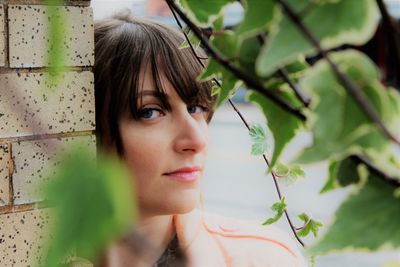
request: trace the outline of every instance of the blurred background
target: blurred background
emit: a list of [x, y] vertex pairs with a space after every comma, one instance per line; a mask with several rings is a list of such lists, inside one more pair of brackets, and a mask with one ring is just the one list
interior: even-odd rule
[[[228, 104], [224, 104], [216, 112], [210, 126], [210, 135], [209, 156], [206, 172], [203, 183], [204, 205], [206, 210], [233, 217], [255, 220], [261, 223], [273, 215], [269, 207], [279, 200], [271, 177], [266, 174], [266, 166], [262, 158], [251, 156], [251, 141], [246, 128], [232, 108]], [[296, 216], [302, 212], [306, 212], [326, 225], [330, 224], [333, 218], [333, 213], [348, 194], [349, 189], [337, 190], [322, 195], [318, 194], [326, 180], [327, 172], [327, 162], [304, 166], [307, 178], [288, 185], [281, 182], [281, 189], [287, 200], [289, 214], [297, 225], [302, 225]], [[175, 27], [176, 23], [163, 0], [92, 0], [91, 5], [93, 9], [95, 19], [104, 18], [121, 9], [128, 8], [135, 15], [160, 21]], [[391, 261], [400, 261], [400, 254], [388, 251], [371, 254], [358, 252], [344, 253], [320, 257], [316, 259], [316, 267], [359, 267], [390, 266], [385, 264]], [[384, 37], [380, 26], [373, 39], [362, 47], [357, 48], [368, 54], [379, 66], [384, 79], [389, 82], [394, 75], [385, 69], [381, 52], [385, 47]], [[245, 90], [240, 89], [233, 99], [248, 122], [253, 123], [265, 123], [265, 119], [260, 111], [244, 101]], [[303, 132], [298, 135], [285, 150], [281, 160], [285, 163], [289, 163], [302, 149], [312, 142], [312, 138], [310, 134]], [[242, 20], [243, 10], [239, 3], [235, 3], [226, 8], [225, 27], [232, 27]], [[386, 0], [389, 11], [396, 19], [400, 20], [400, 0]], [[291, 234], [285, 218], [282, 217], [277, 224]], [[313, 236], [305, 239], [306, 244], [313, 244]]]

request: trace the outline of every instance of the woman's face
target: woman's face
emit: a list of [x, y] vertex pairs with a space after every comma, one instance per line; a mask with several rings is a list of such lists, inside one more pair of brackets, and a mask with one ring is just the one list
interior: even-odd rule
[[121, 119], [119, 125], [124, 152], [123, 157], [134, 177], [141, 215], [146, 216], [185, 213], [196, 207], [200, 198], [199, 183], [203, 174], [208, 142], [208, 125], [206, 119], [207, 113], [201, 106], [185, 104], [165, 77], [161, 77], [171, 109], [168, 111], [162, 107], [161, 102], [155, 95], [156, 91], [152, 76], [150, 71], [146, 71], [143, 76], [143, 86], [139, 90], [139, 119], [125, 118]]

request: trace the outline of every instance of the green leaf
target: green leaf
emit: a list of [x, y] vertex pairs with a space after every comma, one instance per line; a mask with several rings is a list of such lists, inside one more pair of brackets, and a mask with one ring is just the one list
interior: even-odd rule
[[[215, 59], [210, 59], [208, 65], [198, 78], [198, 80], [202, 81], [207, 80], [212, 78], [216, 78], [220, 77], [221, 86], [216, 104], [217, 107], [221, 105], [226, 99], [234, 94], [241, 84], [241, 81], [236, 78], [232, 73], [223, 66], [218, 63]], [[239, 51], [239, 41], [232, 31], [226, 31], [219, 35], [211, 37], [210, 40], [211, 44], [223, 55], [227, 58], [234, 60], [238, 57]]]
[[310, 254], [325, 254], [331, 252], [342, 250], [359, 249], [365, 251], [365, 249], [374, 250], [384, 247], [400, 248], [400, 199], [394, 196], [395, 187], [384, 181], [374, 174], [370, 174], [368, 181], [362, 188], [347, 198], [335, 213], [335, 220], [326, 233], [318, 243], [309, 249]]
[[[308, 14], [302, 18], [303, 23], [314, 35], [320, 41], [321, 45], [324, 49], [330, 49], [345, 44], [361, 45], [370, 39], [375, 32], [378, 22], [376, 18], [377, 10], [375, 0], [342, 0], [340, 1], [326, 1], [314, 6]], [[285, 65], [295, 60], [299, 54], [313, 55], [317, 52], [306, 38], [290, 20], [284, 14], [279, 24], [274, 26], [270, 36], [269, 42], [266, 43], [260, 53], [256, 67], [258, 73], [264, 77], [272, 73], [280, 66]], [[300, 12], [308, 2], [308, 0], [291, 0], [286, 2], [297, 12]]]
[[55, 181], [47, 187], [47, 198], [54, 206], [54, 213], [55, 223], [51, 233], [53, 237], [50, 241], [46, 266], [58, 266], [71, 251], [76, 251], [77, 256], [96, 261], [100, 253], [110, 241], [117, 238], [131, 227], [134, 221], [136, 212], [135, 202], [133, 196], [133, 184], [130, 176], [123, 166], [117, 160], [99, 156], [98, 162], [83, 149], [75, 149], [71, 156], [65, 158], [57, 172], [57, 176], [50, 180]]
[[345, 158], [344, 160], [338, 161], [334, 161], [330, 162], [328, 180], [321, 191], [321, 193], [327, 192], [337, 188], [346, 186], [350, 184], [357, 183], [360, 179], [359, 172], [358, 174], [357, 168], [358, 164], [350, 158]]
[[192, 44], [193, 48], [196, 49], [199, 47], [201, 42], [197, 37], [191, 30], [187, 35], [189, 42], [188, 42], [186, 38], [185, 39], [181, 45], [180, 44], [179, 49], [189, 48], [190, 47], [189, 43]]
[[304, 223], [304, 224], [302, 228], [298, 233], [299, 236], [303, 237], [307, 236], [311, 232], [313, 233], [314, 237], [317, 237], [319, 229], [320, 228], [324, 225], [320, 222], [313, 220], [311, 217], [304, 213], [302, 213], [298, 216]]
[[222, 11], [223, 7], [227, 5], [236, 1], [237, 0], [211, 0], [213, 1], [207, 0], [180, 0], [182, 7], [188, 12], [190, 17], [196, 21], [198, 25], [203, 26], [207, 26], [215, 20], [218, 19], [219, 15]]
[[275, 175], [279, 178], [280, 181], [283, 181], [288, 185], [300, 179], [305, 178], [305, 173], [301, 168], [299, 165], [294, 165], [294, 166], [290, 168], [283, 164], [279, 162], [277, 162], [273, 170]]
[[223, 55], [227, 58], [227, 59], [235, 61], [238, 56], [239, 52], [240, 45], [240, 41], [233, 31], [227, 30], [222, 33], [211, 37], [210, 40], [211, 44]]
[[[309, 126], [313, 133], [314, 142], [312, 146], [304, 150], [297, 160], [300, 163], [309, 163], [326, 159], [339, 160], [351, 154], [362, 153], [369, 149], [376, 151], [384, 151], [388, 146], [388, 141], [380, 132], [365, 114], [353, 99], [337, 81], [330, 68], [324, 60], [320, 60], [316, 65], [309, 69], [307, 74], [300, 82], [300, 87], [312, 98], [312, 102], [310, 106], [311, 111], [309, 115]], [[364, 55], [359, 52], [351, 50], [335, 53], [331, 53], [332, 60], [337, 63], [343, 72], [352, 80], [356, 83], [366, 96], [379, 114], [384, 118], [388, 108], [387, 107], [388, 98], [385, 89], [377, 79], [378, 75], [377, 70], [371, 61]]]
[[279, 178], [284, 177], [286, 177], [289, 173], [290, 170], [289, 169], [287, 166], [279, 162], [278, 161], [275, 165], [274, 169], [275, 175], [279, 177]]
[[213, 22], [213, 27], [215, 31], [223, 31], [224, 29], [224, 18], [223, 14], [220, 14], [217, 19]]
[[274, 223], [279, 220], [282, 216], [287, 206], [285, 202], [285, 197], [283, 197], [280, 201], [275, 203], [271, 206], [271, 210], [275, 212], [275, 213], [274, 217], [269, 218], [261, 225], [269, 225]]
[[256, 73], [255, 70], [255, 65], [256, 59], [258, 55], [259, 50], [261, 47], [261, 45], [257, 37], [251, 37], [253, 38], [248, 38], [243, 41], [240, 43], [239, 56], [239, 64], [242, 70], [244, 70], [248, 73], [250, 74], [256, 79], [258, 78]]
[[[247, 97], [248, 101], [252, 102], [262, 110], [267, 120], [268, 126], [273, 135], [274, 141], [274, 150], [272, 158], [270, 165], [270, 168], [273, 168], [281, 153], [286, 145], [295, 135], [297, 131], [300, 127], [302, 123], [299, 119], [293, 116], [278, 106], [272, 101], [264, 97], [258, 93], [251, 91]], [[286, 94], [281, 94], [289, 100], [290, 95]]]
[[272, 0], [262, 0], [264, 1], [256, 0], [244, 0], [243, 5], [245, 9], [245, 13], [243, 21], [241, 22], [235, 32], [239, 35], [248, 37], [256, 35], [267, 30], [273, 18], [274, 12], [276, 8], [276, 3]]
[[387, 111], [385, 119], [388, 122], [387, 125], [390, 131], [398, 138], [400, 138], [400, 115], [399, 117], [400, 111], [400, 94], [396, 89], [392, 88], [388, 88], [388, 99], [389, 97], [388, 105], [386, 106], [388, 110]]
[[260, 155], [264, 154], [268, 147], [268, 143], [266, 130], [260, 125], [258, 124], [254, 124], [256, 125], [251, 126], [249, 133], [253, 143], [252, 145], [251, 154], [254, 155]]
[[299, 166], [301, 165], [294, 165], [290, 170], [288, 175], [284, 179], [284, 181], [288, 184], [290, 184], [300, 179], [304, 179], [305, 178], [305, 174], [304, 170]]
[[208, 61], [207, 65], [197, 78], [198, 82], [199, 80], [200, 82], [209, 80], [213, 78], [217, 78], [221, 71], [222, 66], [220, 66], [216, 60], [212, 58], [211, 57]]

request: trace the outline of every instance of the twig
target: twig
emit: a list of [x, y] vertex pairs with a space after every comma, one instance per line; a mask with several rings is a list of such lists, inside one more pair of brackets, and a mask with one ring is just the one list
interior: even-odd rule
[[293, 82], [290, 78], [285, 68], [280, 68], [279, 67], [278, 72], [285, 81], [285, 82], [289, 84], [290, 88], [292, 89], [299, 100], [303, 105], [304, 107], [308, 108], [310, 104], [310, 99], [304, 95], [298, 85]]
[[306, 116], [298, 109], [291, 106], [276, 95], [276, 92], [267, 89], [259, 82], [251, 76], [235, 66], [227, 59], [212, 47], [208, 40], [202, 35], [201, 31], [184, 13], [177, 5], [173, 0], [165, 0], [172, 11], [173, 9], [199, 39], [212, 57], [221, 64], [238, 78], [242, 80], [246, 84], [248, 88], [251, 88], [266, 97], [272, 100], [279, 106], [304, 122], [306, 120]]
[[370, 103], [368, 99], [356, 84], [353, 83], [345, 74], [340, 71], [338, 67], [330, 58], [327, 51], [322, 48], [319, 42], [312, 32], [305, 26], [301, 20], [287, 4], [282, 0], [274, 0], [279, 3], [286, 14], [297, 27], [306, 37], [310, 42], [325, 59], [328, 63], [333, 71], [336, 77], [343, 86], [352, 97], [355, 101], [365, 113], [370, 120], [376, 124], [383, 134], [385, 134], [390, 140], [399, 145], [400, 145], [400, 141], [393, 135], [391, 134], [382, 121], [372, 105]]
[[[305, 247], [305, 245], [301, 239], [298, 235], [296, 229], [297, 229], [293, 224], [289, 216], [286, 207], [284, 211], [287, 220], [293, 233], [295, 237], [302, 246]], [[279, 200], [282, 200], [282, 196], [277, 179], [274, 172], [272, 171], [271, 170], [271, 175], [272, 175], [275, 186], [276, 189], [278, 194]], [[264, 153], [263, 155], [264, 161], [265, 161], [268, 167], [270, 167], [270, 163]]]
[[353, 155], [349, 157], [357, 163], [361, 163], [366, 165], [368, 168], [370, 170], [376, 174], [382, 179], [391, 184], [397, 187], [400, 187], [400, 179], [395, 177], [392, 177], [381, 170], [365, 157], [360, 155]]
[[[170, 9], [178, 25], [182, 31], [188, 44], [200, 65], [204, 68], [205, 66], [198, 56], [188, 37], [175, 13], [175, 12], [170, 5]], [[288, 214], [287, 209], [284, 210], [284, 211], [286, 218], [293, 233], [298, 241], [303, 247], [305, 246], [303, 242], [298, 235], [296, 231], [302, 228], [296, 228], [293, 224]], [[250, 131], [250, 127], [248, 123], [231, 99], [228, 99], [229, 102], [231, 106], [235, 111], [238, 115], [248, 130], [249, 131]], [[279, 199], [280, 200], [282, 200], [282, 196], [277, 179], [276, 175], [272, 170], [271, 173]], [[265, 154], [261, 155], [269, 168], [270, 164]], [[217, 79], [213, 79], [220, 88], [221, 86]]]
[[[304, 96], [300, 89], [290, 78], [285, 68], [283, 67], [278, 69], [278, 72], [285, 81], [294, 92], [299, 101], [302, 102], [303, 106], [307, 108], [308, 107], [310, 103], [310, 99], [308, 97]], [[265, 33], [261, 33], [257, 35], [257, 38], [262, 46], [265, 42]]]
[[394, 54], [395, 62], [394, 70], [396, 79], [396, 85], [400, 87], [400, 71], [397, 69], [400, 68], [400, 30], [398, 25], [396, 21], [391, 17], [383, 0], [376, 0], [381, 14], [383, 23], [385, 30], [387, 29], [386, 38], [388, 39], [390, 51], [390, 55]]

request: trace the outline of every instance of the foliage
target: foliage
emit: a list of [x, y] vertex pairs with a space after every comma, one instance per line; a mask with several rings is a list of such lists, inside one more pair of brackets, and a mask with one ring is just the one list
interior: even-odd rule
[[271, 210], [275, 212], [275, 213], [274, 217], [270, 218], [267, 219], [263, 224], [263, 225], [267, 225], [272, 224], [279, 220], [282, 216], [287, 206], [285, 202], [285, 198], [283, 197], [280, 201], [275, 203], [271, 206]]
[[319, 228], [323, 226], [323, 224], [310, 218], [310, 216], [304, 213], [302, 213], [297, 217], [304, 222], [304, 224], [302, 228], [298, 233], [299, 236], [306, 236], [311, 232], [313, 233], [314, 237], [316, 237], [318, 233]]
[[275, 166], [273, 170], [275, 174], [279, 179], [287, 183], [285, 184], [290, 184], [298, 180], [303, 179], [305, 178], [305, 174], [304, 170], [299, 166], [301, 165], [296, 164], [290, 168], [288, 166], [281, 164], [283, 163], [278, 162]]
[[51, 178], [52, 183], [47, 186], [47, 199], [54, 205], [53, 212], [54, 224], [50, 241], [46, 266], [57, 266], [71, 254], [86, 258], [95, 262], [100, 253], [108, 243], [126, 231], [133, 224], [136, 207], [132, 192], [133, 186], [125, 168], [116, 160], [100, 155], [97, 160], [82, 148], [74, 150], [62, 160], [62, 164], [58, 169], [56, 177]]
[[268, 147], [268, 142], [266, 130], [261, 126], [258, 124], [254, 124], [250, 129], [249, 133], [253, 143], [251, 150], [251, 154], [254, 155], [261, 155], [265, 153]]
[[[234, 92], [239, 84], [248, 90], [247, 99], [259, 107], [263, 112], [274, 141], [274, 149], [269, 168], [277, 175], [288, 176], [291, 170], [279, 163], [279, 157], [286, 146], [296, 135], [299, 130], [311, 130], [314, 142], [297, 156], [296, 162], [302, 164], [329, 161], [329, 176], [322, 193], [353, 184], [353, 193], [337, 210], [334, 222], [323, 237], [308, 251], [317, 254], [343, 250], [348, 248], [377, 250], [383, 247], [400, 248], [400, 227], [399, 208], [400, 166], [398, 158], [393, 154], [393, 146], [400, 145], [400, 96], [396, 89], [384, 86], [378, 67], [365, 55], [353, 49], [341, 49], [341, 46], [358, 46], [368, 41], [376, 31], [378, 10], [375, 0], [267, 0], [263, 1], [249, 0], [240, 1], [244, 8], [244, 18], [234, 30], [222, 30], [213, 22], [224, 19], [222, 9], [232, 1], [219, 0], [215, 6], [199, 1], [180, 0], [185, 12], [181, 17], [187, 22], [191, 19], [195, 24], [189, 27], [209, 27], [213, 31], [209, 41], [203, 40], [206, 48], [213, 56], [199, 79], [219, 78], [223, 87], [218, 90], [219, 96], [218, 106]], [[258, 127], [252, 127], [249, 132], [253, 142], [252, 154], [261, 154], [265, 152], [265, 133]], [[298, 216], [305, 223], [296, 234], [302, 237], [312, 232], [315, 237], [322, 224], [303, 213]], [[283, 198], [271, 207], [277, 214], [265, 222], [272, 223], [279, 219], [286, 208]], [[296, 176], [304, 176], [300, 168], [293, 171]], [[297, 116], [299, 112], [306, 115], [305, 122]], [[303, 99], [304, 94], [311, 99], [310, 105]], [[377, 122], [381, 122], [383, 126], [378, 128]], [[277, 98], [285, 104], [278, 103]]]
[[348, 249], [361, 248], [370, 250], [375, 250], [385, 246], [392, 247], [400, 247], [400, 229], [398, 226], [400, 219], [400, 198], [396, 198], [393, 194], [394, 190], [393, 186], [381, 180], [375, 174], [371, 173], [368, 177], [368, 181], [363, 185], [361, 189], [350, 196], [348, 198], [336, 212], [335, 216], [335, 220], [328, 232], [324, 235], [319, 243], [315, 246], [310, 248], [309, 252], [318, 254], [341, 249]]

